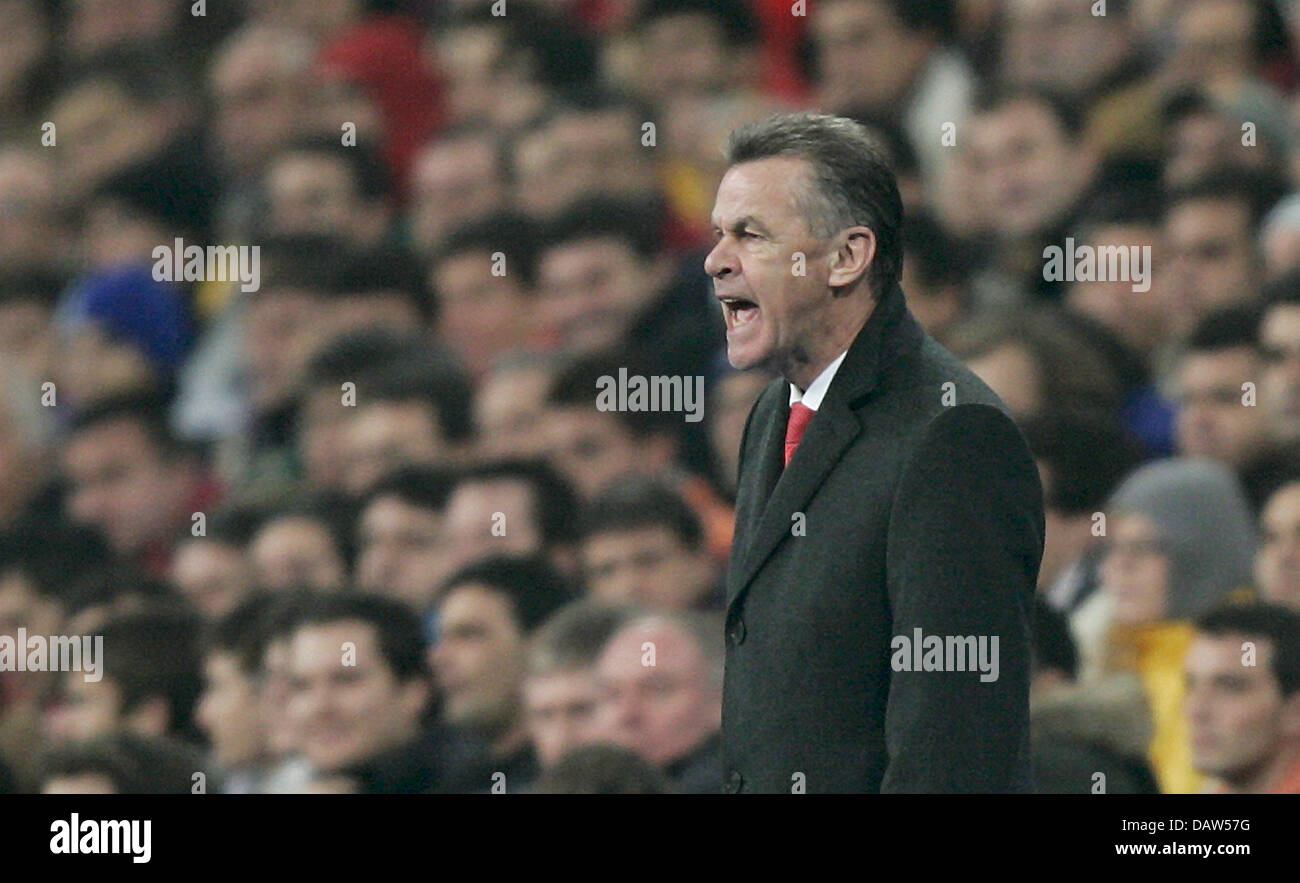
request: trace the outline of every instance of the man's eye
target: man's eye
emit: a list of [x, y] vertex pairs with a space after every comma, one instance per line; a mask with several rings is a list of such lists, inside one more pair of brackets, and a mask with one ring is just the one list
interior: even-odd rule
[[742, 237], [750, 239], [757, 239], [761, 238], [759, 234], [749, 230], [744, 230], [746, 231], [742, 231]]

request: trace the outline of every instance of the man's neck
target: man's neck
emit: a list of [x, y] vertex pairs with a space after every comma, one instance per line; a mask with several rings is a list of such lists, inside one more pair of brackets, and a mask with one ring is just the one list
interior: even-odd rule
[[819, 345], [816, 353], [805, 353], [801, 359], [797, 353], [792, 364], [780, 373], [802, 391], [807, 389], [809, 385], [827, 369], [832, 362], [847, 350], [875, 311], [877, 302], [873, 301], [865, 312], [836, 321], [828, 335]]

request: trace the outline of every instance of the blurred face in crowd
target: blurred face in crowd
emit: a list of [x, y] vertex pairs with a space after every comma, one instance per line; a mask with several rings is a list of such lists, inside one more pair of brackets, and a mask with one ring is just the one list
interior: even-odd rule
[[170, 722], [167, 701], [159, 696], [142, 698], [131, 710], [124, 707], [122, 694], [116, 682], [107, 675], [97, 682], [86, 682], [83, 672], [67, 672], [62, 675], [58, 701], [46, 713], [44, 724], [45, 734], [55, 742], [81, 741], [120, 732], [149, 737], [161, 737], [167, 734]]
[[123, 418], [102, 422], [73, 435], [66, 443], [63, 453], [63, 470], [70, 484], [66, 505], [71, 518], [98, 528], [119, 554], [131, 555], [140, 551], [150, 542], [169, 539], [181, 521], [189, 519], [189, 513], [183, 512], [185, 499], [192, 487], [191, 469], [180, 460], [168, 460], [138, 421]]
[[0, 74], [0, 105], [8, 106], [19, 102], [26, 86], [26, 78], [49, 50], [52, 34], [41, 13], [37, 0], [0, 0], [0, 14], [8, 25], [0, 36]]
[[293, 393], [307, 362], [318, 347], [324, 343], [329, 330], [327, 305], [322, 297], [307, 289], [277, 287], [264, 289], [250, 295], [243, 321], [245, 364], [253, 404], [260, 411], [270, 410], [285, 403]]
[[[429, 694], [429, 686], [419, 676], [400, 681], [380, 652], [378, 636], [373, 626], [358, 620], [302, 627], [295, 632], [290, 643], [290, 687], [287, 711], [300, 735], [302, 753], [314, 766], [330, 772], [367, 760], [384, 751], [412, 741], [418, 736], [420, 718]], [[344, 664], [343, 645], [350, 642], [355, 648], [355, 664]]]
[[12, 365], [32, 379], [46, 377], [53, 366], [53, 358], [55, 351], [55, 339], [51, 325], [52, 309], [49, 304], [35, 297], [19, 297], [0, 302], [0, 360]]
[[82, 198], [115, 173], [149, 157], [165, 143], [168, 126], [165, 108], [149, 108], [135, 102], [120, 86], [108, 79], [93, 79], [81, 83], [59, 96], [50, 116], [57, 126], [58, 146], [56, 161], [60, 163], [59, 187], [66, 194]]
[[967, 126], [967, 145], [975, 187], [984, 213], [995, 232], [1006, 237], [1023, 237], [1043, 233], [1066, 215], [1092, 180], [1096, 158], [1084, 144], [1072, 138], [1048, 106], [1032, 99], [1021, 99], [975, 116]]
[[180, 6], [167, 0], [76, 0], [70, 5], [71, 13], [67, 28], [68, 39], [74, 52], [81, 57], [86, 58], [109, 49], [137, 44], [159, 44], [172, 38], [175, 33]]
[[474, 418], [480, 443], [477, 451], [486, 459], [541, 456], [545, 453], [546, 439], [543, 432], [545, 411], [543, 403], [551, 381], [551, 372], [540, 364], [497, 369], [489, 373], [478, 388], [474, 403]]
[[558, 670], [529, 676], [525, 679], [523, 691], [526, 726], [541, 765], [549, 768], [568, 752], [578, 747], [600, 741], [602, 733], [599, 711], [600, 693], [594, 670], [580, 669]]
[[[1283, 750], [1300, 742], [1300, 693], [1284, 698], [1274, 671], [1273, 655], [1276, 651], [1272, 641], [1245, 634], [1217, 636], [1201, 634], [1190, 646], [1185, 663], [1186, 681], [1185, 709], [1190, 727], [1193, 762], [1200, 772], [1223, 779], [1229, 786], [1259, 781]], [[1254, 642], [1256, 655], [1253, 664], [1243, 664], [1243, 642]]]
[[553, 246], [542, 253], [539, 263], [540, 306], [558, 347], [575, 352], [587, 352], [617, 345], [631, 329], [638, 315], [653, 304], [659, 287], [665, 280], [665, 267], [661, 262], [640, 257], [630, 244], [615, 237], [597, 239], [580, 239]]
[[[1090, 317], [1104, 325], [1139, 352], [1146, 352], [1158, 346], [1169, 333], [1167, 295], [1160, 272], [1150, 275], [1151, 291], [1135, 292], [1133, 282], [1120, 279], [1077, 281], [1070, 283], [1066, 297], [1068, 306], [1071, 310]], [[1085, 244], [1095, 249], [1111, 248], [1150, 247], [1153, 254], [1158, 247], [1156, 231], [1153, 227], [1139, 224], [1116, 224], [1103, 226], [1086, 238]]]
[[458, 227], [484, 218], [505, 207], [507, 188], [501, 176], [495, 141], [489, 134], [434, 140], [417, 153], [412, 165], [410, 221], [412, 239], [419, 251], [426, 252], [436, 246], [447, 233]]
[[1027, 347], [1015, 341], [1009, 341], [983, 354], [967, 360], [966, 365], [999, 396], [1016, 415], [1023, 416], [1035, 414], [1041, 410], [1044, 396], [1043, 382], [1038, 364]]
[[1163, 252], [1170, 291], [1178, 318], [1188, 322], [1216, 308], [1246, 302], [1254, 298], [1259, 280], [1260, 262], [1254, 246], [1253, 226], [1249, 207], [1240, 201], [1228, 199], [1192, 199], [1175, 204], [1166, 214]]
[[659, 435], [639, 441], [627, 430], [613, 413], [596, 411], [594, 407], [574, 406], [553, 406], [546, 411], [545, 422], [549, 444], [546, 450], [553, 466], [565, 475], [583, 498], [589, 499], [614, 480], [622, 476], [650, 473], [666, 468], [673, 460], [672, 440]]
[[1247, 0], [1191, 0], [1176, 5], [1174, 25], [1175, 55], [1168, 65], [1176, 81], [1200, 83], [1211, 90], [1228, 90], [1254, 74], [1255, 4]]
[[157, 373], [141, 351], [131, 344], [115, 339], [95, 323], [84, 323], [62, 335], [61, 358], [55, 369], [58, 383], [70, 400], [82, 402], [128, 392], [146, 390], [156, 385], [158, 380]]
[[227, 770], [250, 766], [262, 760], [266, 749], [266, 736], [260, 712], [260, 697], [253, 677], [241, 669], [237, 654], [219, 651], [208, 655], [204, 662], [205, 686], [196, 709], [196, 720], [210, 740], [217, 762]]
[[385, 216], [381, 204], [372, 204], [363, 199], [350, 166], [340, 157], [308, 152], [289, 152], [278, 155], [270, 164], [265, 185], [269, 211], [269, 230], [280, 235], [313, 234], [337, 235], [358, 245], [372, 244], [384, 227]]
[[538, 219], [552, 216], [577, 199], [587, 196], [637, 196], [656, 191], [654, 160], [641, 145], [641, 123], [629, 112], [609, 108], [603, 111], [567, 113], [522, 135], [514, 147], [515, 200], [522, 211]]
[[714, 575], [705, 548], [692, 549], [667, 526], [648, 526], [634, 529], [599, 531], [583, 540], [581, 553], [588, 592], [593, 599], [614, 604], [629, 603], [654, 611], [671, 612], [687, 610], [699, 604], [714, 583]]
[[1110, 519], [1111, 535], [1102, 566], [1102, 583], [1115, 602], [1114, 621], [1126, 625], [1140, 625], [1160, 621], [1166, 614], [1171, 580], [1171, 563], [1165, 553], [1154, 523], [1143, 515], [1115, 515]]
[[215, 100], [216, 114], [209, 129], [215, 141], [216, 151], [230, 170], [239, 175], [254, 174], [278, 150], [288, 143], [304, 128], [302, 108], [309, 96], [305, 75], [311, 63], [314, 49], [309, 40], [297, 32], [257, 26], [237, 35], [219, 51], [212, 68], [210, 90]]
[[1131, 48], [1128, 19], [1119, 14], [1093, 15], [1091, 3], [1078, 3], [1071, 0], [1011, 0], [1006, 6], [1006, 28], [1003, 34], [1002, 73], [1007, 82], [1014, 86], [1040, 86], [1058, 90], [1067, 95], [1084, 96], [1125, 60]]
[[270, 590], [286, 590], [294, 588], [306, 588], [329, 591], [341, 588], [346, 580], [345, 567], [334, 537], [327, 526], [318, 521], [304, 517], [287, 516], [274, 519], [259, 529], [249, 545], [248, 559], [252, 566], [258, 585]]
[[171, 560], [169, 578], [174, 585], [208, 617], [216, 619], [233, 610], [252, 587], [253, 576], [242, 549], [234, 545], [219, 540], [195, 537], [186, 539], [179, 543]]
[[442, 74], [451, 119], [455, 122], [483, 122], [508, 129], [520, 125], [539, 111], [547, 96], [529, 68], [528, 60], [509, 54], [501, 28], [480, 23], [443, 31], [433, 41], [434, 65]]
[[[740, 371], [759, 366], [781, 373], [804, 387], [840, 352], [832, 338], [849, 330], [845, 323], [862, 321], [858, 297], [834, 297], [833, 284], [844, 288], [855, 282], [836, 267], [842, 234], [823, 241], [812, 234], [803, 206], [809, 199], [822, 199], [814, 190], [809, 164], [801, 158], [780, 156], [742, 163], [728, 169], [718, 189], [711, 221], [717, 242], [705, 259], [704, 269], [714, 280], [714, 295], [723, 301], [729, 363]], [[798, 254], [804, 257], [805, 274], [791, 272]], [[874, 260], [875, 240], [872, 234], [865, 245]]]
[[480, 732], [494, 733], [511, 725], [519, 713], [524, 654], [524, 639], [511, 604], [503, 594], [486, 585], [471, 583], [452, 587], [442, 600], [439, 610], [439, 637], [432, 656], [437, 680], [444, 697], [444, 714], [449, 723]]
[[405, 601], [420, 610], [426, 609], [433, 601], [440, 585], [456, 566], [458, 556], [444, 541], [442, 512], [412, 505], [395, 496], [379, 496], [367, 505], [359, 522], [359, 548], [356, 578], [360, 588]]
[[63, 255], [64, 235], [55, 209], [59, 204], [62, 185], [56, 186], [56, 160], [51, 156], [19, 148], [0, 149], [0, 258], [6, 266], [17, 265], [25, 261], [47, 265]]
[[430, 280], [438, 296], [437, 336], [459, 353], [474, 376], [481, 376], [489, 369], [493, 357], [526, 347], [536, 333], [533, 313], [536, 305], [523, 279], [506, 264], [504, 275], [494, 274], [494, 261], [491, 251], [459, 253], [441, 262], [433, 269]]
[[[601, 656], [597, 670], [602, 690], [602, 716], [610, 728], [608, 738], [656, 765], [664, 766], [684, 757], [720, 727], [721, 696], [704, 654], [689, 634], [672, 622], [650, 620], [630, 625], [612, 637]], [[654, 665], [644, 662], [647, 652], [654, 652]], [[642, 649], [645, 643], [653, 644], [653, 649]]]
[[1260, 516], [1261, 542], [1255, 558], [1255, 580], [1263, 599], [1288, 606], [1300, 611], [1300, 483], [1294, 482], [1282, 486], [1269, 498]]
[[659, 16], [645, 25], [638, 33], [639, 62], [636, 66], [640, 90], [645, 98], [660, 105], [691, 98], [712, 98], [732, 85], [732, 71], [736, 65], [735, 44], [729, 46], [727, 36], [717, 21], [706, 13], [687, 13]]
[[526, 480], [504, 477], [487, 480], [466, 480], [457, 485], [448, 502], [445, 517], [445, 528], [448, 546], [456, 550], [464, 562], [492, 554], [530, 555], [542, 551], [543, 543], [539, 521], [538, 501], [531, 485]]
[[1300, 438], [1300, 306], [1282, 303], [1268, 308], [1260, 325], [1260, 348], [1265, 364], [1260, 390], [1260, 404], [1267, 410], [1275, 440], [1288, 441]]
[[933, 39], [924, 33], [910, 31], [898, 20], [888, 3], [877, 0], [835, 0], [816, 4], [811, 11], [810, 30], [817, 53], [819, 77], [819, 105], [842, 112], [854, 107], [875, 110], [896, 110], [896, 105], [906, 100], [906, 94], [927, 61], [935, 45]]
[[418, 400], [403, 401], [382, 401], [358, 407], [345, 427], [340, 454], [343, 468], [343, 484], [350, 494], [360, 494], [389, 472], [401, 466], [435, 463], [451, 455], [449, 445], [442, 435], [440, 423], [432, 405]]
[[1261, 365], [1256, 352], [1251, 347], [1234, 347], [1220, 350], [1190, 352], [1184, 357], [1178, 373], [1178, 414], [1176, 428], [1178, 447], [1181, 454], [1216, 459], [1235, 469], [1242, 467], [1268, 443], [1268, 417], [1260, 408], [1244, 404], [1244, 383], [1258, 383]]
[[1245, 149], [1241, 143], [1242, 133], [1240, 127], [1234, 127], [1226, 117], [1212, 112], [1189, 113], [1171, 124], [1167, 136], [1167, 156], [1164, 168], [1164, 179], [1167, 185], [1174, 187], [1192, 182], [1225, 165], [1249, 165], [1252, 156], [1262, 152], [1257, 147]]

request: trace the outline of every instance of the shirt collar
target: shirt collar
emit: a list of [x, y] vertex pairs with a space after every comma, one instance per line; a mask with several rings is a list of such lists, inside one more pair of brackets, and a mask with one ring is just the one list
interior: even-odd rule
[[833, 360], [827, 367], [804, 391], [800, 391], [792, 382], [790, 386], [790, 397], [789, 402], [791, 406], [797, 402], [801, 402], [807, 407], [815, 411], [819, 409], [823, 399], [837, 371], [847, 354], [846, 350]]

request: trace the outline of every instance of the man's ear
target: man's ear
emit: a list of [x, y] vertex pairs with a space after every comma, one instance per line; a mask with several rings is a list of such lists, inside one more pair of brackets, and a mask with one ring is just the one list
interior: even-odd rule
[[855, 284], [866, 274], [876, 259], [878, 250], [878, 240], [873, 230], [864, 226], [856, 226], [847, 229], [838, 234], [831, 257], [831, 266], [827, 284], [834, 288], [846, 288]]

